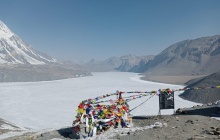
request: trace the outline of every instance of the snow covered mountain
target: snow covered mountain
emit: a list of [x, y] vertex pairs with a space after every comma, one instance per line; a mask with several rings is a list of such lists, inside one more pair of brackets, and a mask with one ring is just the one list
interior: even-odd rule
[[48, 81], [55, 80], [72, 78], [91, 75], [92, 74], [80, 66], [72, 64], [67, 64], [60, 62], [44, 53], [38, 51], [34, 49], [29, 45], [25, 43], [22, 39], [15, 34], [0, 20], [0, 82], [25, 82], [44, 81]]
[[153, 55], [141, 56], [129, 55], [125, 55], [127, 56], [122, 56], [121, 59], [123, 60], [121, 65], [117, 68], [116, 69], [116, 70], [124, 72], [140, 72], [137, 70], [141, 69], [142, 65], [145, 65], [148, 61], [152, 60], [155, 56]]
[[0, 64], [24, 64], [39, 65], [58, 62], [57, 60], [45, 54], [35, 50], [29, 45], [24, 42], [21, 38], [14, 33], [0, 20]]

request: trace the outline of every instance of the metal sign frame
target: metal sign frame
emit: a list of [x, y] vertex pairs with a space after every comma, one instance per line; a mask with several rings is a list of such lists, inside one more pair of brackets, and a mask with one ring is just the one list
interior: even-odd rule
[[166, 91], [160, 91], [159, 98], [159, 113], [157, 114], [161, 115], [161, 110], [166, 109], [175, 109], [174, 95], [174, 91], [170, 92]]

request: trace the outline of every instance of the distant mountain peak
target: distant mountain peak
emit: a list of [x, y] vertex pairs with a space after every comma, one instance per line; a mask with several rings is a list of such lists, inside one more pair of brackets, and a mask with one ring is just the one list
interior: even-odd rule
[[59, 62], [55, 59], [45, 54], [33, 49], [30, 45], [26, 44], [20, 37], [15, 34], [1, 21], [0, 22], [0, 64], [24, 64], [39, 65], [51, 63], [55, 63]]
[[154, 57], [153, 55], [149, 56], [141, 56], [139, 57], [132, 54], [127, 54], [129, 55], [126, 55], [118, 57], [111, 57], [103, 61], [95, 61], [94, 59], [90, 60], [90, 62], [84, 65], [92, 71], [112, 71], [116, 70], [126, 72], [124, 71], [137, 72], [136, 70], [140, 67], [138, 67], [139, 63], [142, 65], [148, 62], [148, 61], [153, 59]]

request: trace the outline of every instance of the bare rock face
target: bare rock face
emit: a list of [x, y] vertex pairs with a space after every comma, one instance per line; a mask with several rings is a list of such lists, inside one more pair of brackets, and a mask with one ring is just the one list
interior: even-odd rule
[[204, 75], [211, 74], [220, 70], [220, 34], [215, 36], [198, 38], [198, 39], [182, 41], [172, 45], [163, 51], [159, 54], [152, 60], [150, 61], [146, 64], [144, 69], [140, 70], [140, 71], [155, 75]]

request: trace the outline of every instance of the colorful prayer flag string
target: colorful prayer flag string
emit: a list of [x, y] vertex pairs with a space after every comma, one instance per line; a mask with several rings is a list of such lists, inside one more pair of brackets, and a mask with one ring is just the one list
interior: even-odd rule
[[[156, 91], [132, 91], [126, 92], [118, 91], [115, 93], [106, 94], [92, 99], [92, 98], [86, 99], [88, 100], [83, 100], [78, 106], [76, 119], [73, 123], [74, 128], [75, 127], [77, 126], [81, 123], [83, 123], [83, 120], [86, 120], [86, 127], [88, 127], [90, 133], [90, 130], [95, 129], [94, 133], [95, 131], [96, 133], [96, 128], [98, 131], [99, 126], [104, 125], [101, 127], [107, 127], [118, 124], [120, 119], [123, 117], [128, 119], [128, 117], [126, 117], [129, 112], [133, 110], [129, 110], [129, 106], [127, 103], [130, 101], [144, 97], [151, 95], [153, 95], [152, 96], [139, 105], [141, 105], [147, 101], [155, 95], [159, 95], [161, 91], [162, 92], [167, 93], [178, 91], [194, 90], [215, 89], [220, 89], [220, 86], [212, 86], [208, 87], [204, 86], [202, 87], [185, 87], [181, 89], [177, 89], [173, 90], [169, 89], [169, 88]], [[99, 100], [112, 96], [114, 96], [117, 95], [117, 100], [113, 100], [111, 99], [103, 101], [99, 101]], [[127, 97], [122, 98], [122, 94], [134, 94], [136, 95], [131, 95]], [[107, 102], [111, 103], [108, 105], [104, 105], [106, 104], [99, 105], [102, 103], [107, 103]], [[100, 121], [103, 120], [107, 122], [99, 124]], [[138, 107], [138, 106], [134, 108], [134, 109]]]

